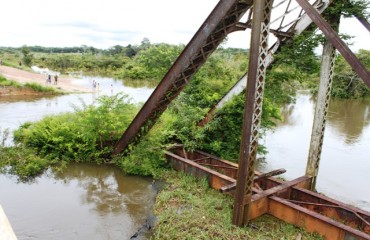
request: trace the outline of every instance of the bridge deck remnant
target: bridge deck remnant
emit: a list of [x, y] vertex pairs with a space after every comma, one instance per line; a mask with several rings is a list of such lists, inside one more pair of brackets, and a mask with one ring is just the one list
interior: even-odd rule
[[[343, 240], [347, 239], [366, 240], [370, 240], [370, 212], [365, 211], [343, 203], [307, 189], [310, 183], [310, 177], [304, 176], [285, 182], [273, 177], [264, 176], [257, 171], [253, 186], [253, 192], [248, 219], [254, 219], [264, 214], [270, 214], [282, 220], [304, 228], [309, 232], [317, 232], [327, 239], [334, 239]], [[185, 172], [199, 178], [207, 178], [210, 186], [215, 189], [228, 194], [234, 195], [236, 190], [227, 188], [236, 183], [236, 178], [238, 169], [238, 165], [201, 151], [186, 152], [181, 144], [164, 152], [171, 166], [176, 170]], [[280, 169], [278, 173], [284, 172]]]

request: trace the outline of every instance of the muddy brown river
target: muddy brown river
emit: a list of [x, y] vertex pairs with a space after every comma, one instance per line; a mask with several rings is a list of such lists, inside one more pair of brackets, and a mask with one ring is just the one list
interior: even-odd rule
[[[369, 174], [370, 168], [370, 100], [346, 100], [332, 99], [329, 106], [328, 115], [317, 183], [317, 190], [326, 195], [347, 203], [361, 208], [370, 211], [370, 178]], [[296, 103], [288, 105], [282, 110], [283, 120], [279, 122], [277, 128], [273, 131], [268, 132], [263, 141], [266, 145], [269, 152], [266, 157], [265, 162], [260, 165], [260, 171], [267, 171], [280, 168], [284, 168], [288, 171], [282, 176], [290, 180], [300, 176], [304, 175], [307, 161], [314, 111], [314, 100], [309, 93], [301, 92], [297, 97]]]
[[[25, 183], [18, 183], [14, 177], [0, 175], [0, 202], [12, 225], [13, 229], [19, 240], [41, 239], [46, 240], [53, 239], [57, 240], [68, 239], [85, 240], [118, 239], [130, 239], [143, 224], [151, 213], [153, 204], [155, 200], [155, 190], [152, 186], [152, 179], [125, 175], [119, 169], [109, 166], [100, 166], [92, 164], [71, 164], [61, 173], [54, 173], [50, 171], [37, 178], [33, 182]], [[147, 239], [149, 232], [137, 239]]]

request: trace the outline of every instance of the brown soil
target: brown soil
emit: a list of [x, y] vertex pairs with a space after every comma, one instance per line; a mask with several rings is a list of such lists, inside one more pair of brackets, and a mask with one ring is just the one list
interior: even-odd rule
[[19, 88], [10, 86], [6, 86], [4, 87], [0, 86], [0, 97], [3, 96], [7, 96], [24, 95], [43, 95], [52, 94], [54, 93], [42, 92], [34, 91], [33, 89], [25, 88]]
[[[29, 83], [36, 83], [40, 85], [53, 87], [60, 90], [64, 92], [72, 93], [81, 92], [92, 92], [92, 90], [88, 88], [71, 83], [73, 79], [67, 77], [59, 76], [57, 85], [50, 84], [46, 84], [46, 75], [30, 72], [10, 67], [4, 66], [0, 66], [0, 74], [7, 78], [7, 79], [16, 81], [22, 84]], [[8, 91], [3, 89], [4, 93], [9, 91], [14, 93], [19, 90], [13, 88], [9, 88], [12, 89]], [[52, 77], [52, 83], [54, 82], [53, 75]], [[1, 95], [1, 89], [0, 92]]]

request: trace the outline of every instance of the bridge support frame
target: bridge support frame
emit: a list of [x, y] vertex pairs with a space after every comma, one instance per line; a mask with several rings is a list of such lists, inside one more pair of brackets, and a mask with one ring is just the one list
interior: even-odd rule
[[311, 177], [310, 189], [314, 191], [316, 187], [316, 179], [318, 174], [323, 142], [326, 123], [327, 114], [330, 98], [332, 86], [333, 77], [334, 73], [335, 53], [335, 49], [331, 43], [327, 39], [323, 48], [321, 67], [320, 81], [315, 111], [313, 126], [312, 128], [310, 145], [306, 169], [306, 175]]
[[252, 32], [251, 37], [250, 54], [247, 83], [243, 121], [242, 140], [240, 148], [239, 166], [233, 212], [233, 224], [240, 226], [248, 222], [249, 211], [251, 200], [257, 150], [257, 143], [259, 135], [258, 131], [260, 126], [262, 113], [262, 109], [264, 86], [267, 65], [268, 49], [268, 42], [270, 18], [272, 8], [273, 0], [255, 0], [253, 9]]
[[[324, 238], [346, 240], [350, 239], [363, 240], [370, 240], [370, 213], [327, 197], [321, 194], [307, 190], [310, 181], [310, 177], [304, 176], [285, 182], [270, 176], [283, 172], [279, 170], [267, 174], [255, 173], [253, 192], [250, 204], [249, 219], [252, 220], [264, 214], [269, 214], [282, 220], [304, 228], [309, 232], [316, 232], [322, 235]], [[238, 164], [227, 161], [202, 151], [186, 152], [182, 145], [177, 145], [165, 152], [166, 157], [169, 161], [170, 165], [175, 169], [192, 175], [198, 178], [207, 179], [210, 187], [218, 190], [224, 193], [234, 195], [236, 190], [232, 187], [236, 182], [236, 178], [238, 170]]]

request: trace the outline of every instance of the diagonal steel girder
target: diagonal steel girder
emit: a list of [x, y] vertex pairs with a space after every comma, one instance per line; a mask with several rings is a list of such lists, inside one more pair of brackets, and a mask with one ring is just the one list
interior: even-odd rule
[[305, 0], [296, 0], [297, 2], [312, 20], [323, 33], [325, 36], [333, 45], [340, 53], [350, 65], [355, 72], [362, 78], [366, 85], [370, 87], [370, 73], [365, 67], [358, 59], [355, 55], [344, 42], [340, 39], [338, 35], [319, 13]]
[[[291, 40], [293, 36], [298, 36], [304, 31], [311, 25], [312, 21], [307, 14], [303, 14], [302, 16], [298, 18], [294, 24], [285, 32], [290, 37], [279, 37], [275, 43], [271, 46], [268, 52], [268, 55], [266, 59], [266, 64], [268, 67], [272, 64], [274, 60], [274, 56], [278, 51], [282, 45], [284, 43]], [[232, 99], [232, 97], [239, 94], [246, 88], [247, 78], [248, 73], [249, 72], [245, 73], [231, 89], [211, 108], [207, 114], [198, 124], [200, 126], [204, 126], [210, 121], [211, 121], [217, 109], [221, 108], [225, 103]], [[311, 5], [320, 13], [324, 12], [329, 6], [332, 2], [332, 0], [328, 1], [318, 0]], [[273, 33], [271, 29], [269, 31]]]
[[144, 105], [116, 144], [112, 154], [113, 156], [123, 151], [131, 144], [137, 143], [142, 136], [146, 134], [174, 98], [176, 98], [192, 77], [206, 61], [210, 55], [226, 37], [229, 33], [238, 29], [237, 25], [242, 17], [252, 5], [253, 0], [221, 0], [213, 10], [166, 74]]

